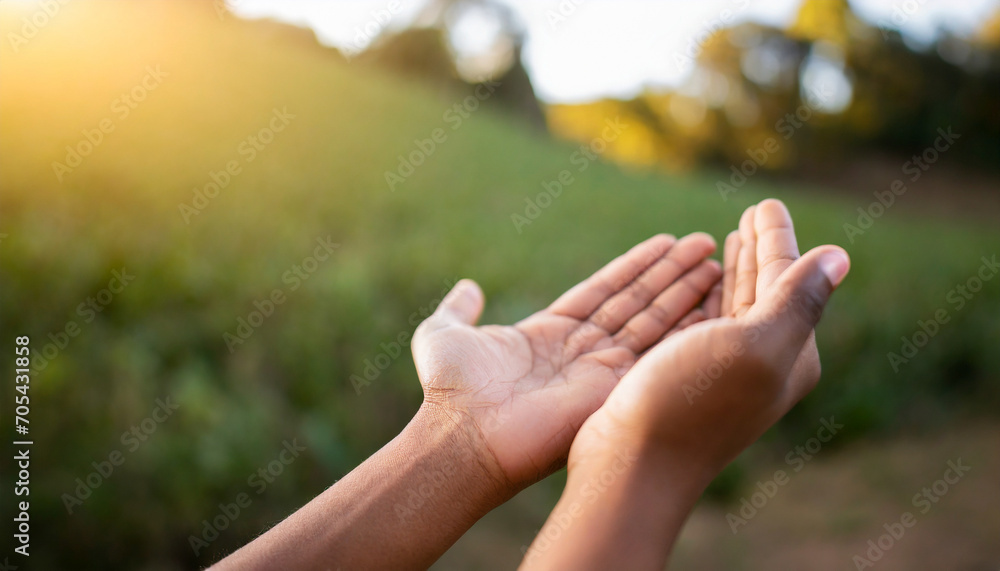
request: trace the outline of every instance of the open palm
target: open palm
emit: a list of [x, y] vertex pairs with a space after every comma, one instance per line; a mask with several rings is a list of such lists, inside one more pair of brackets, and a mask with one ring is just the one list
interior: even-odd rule
[[833, 289], [848, 271], [849, 261], [842, 249], [831, 245], [816, 247], [800, 258], [791, 218], [784, 204], [770, 198], [744, 212], [738, 231], [731, 234], [726, 240], [722, 295], [704, 308], [709, 315], [717, 315], [655, 346], [635, 365], [607, 399], [601, 410], [589, 418], [573, 446], [571, 462], [596, 455], [610, 448], [648, 449], [644, 441], [654, 440], [688, 461], [710, 459], [713, 470], [720, 470], [817, 385], [820, 375], [820, 363], [813, 330]]
[[667, 235], [658, 235], [643, 242], [561, 296], [547, 308], [511, 326], [475, 326], [485, 304], [481, 290], [471, 280], [460, 281], [431, 317], [421, 324], [414, 335], [413, 354], [427, 402], [461, 422], [471, 421], [481, 445], [487, 449], [510, 484], [523, 485], [544, 477], [564, 463], [570, 444], [583, 421], [604, 402], [607, 395], [643, 351], [674, 331], [705, 318], [698, 306], [721, 278], [721, 267], [707, 258], [715, 249], [715, 242], [706, 234], [692, 234], [679, 240]]

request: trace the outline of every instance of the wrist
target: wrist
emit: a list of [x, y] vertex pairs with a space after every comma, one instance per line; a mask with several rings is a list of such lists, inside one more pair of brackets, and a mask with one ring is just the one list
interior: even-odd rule
[[621, 470], [622, 464], [626, 462], [630, 477], [635, 479], [638, 486], [642, 488], [647, 481], [655, 483], [653, 487], [662, 488], [668, 487], [674, 495], [680, 494], [697, 499], [722, 468], [709, 455], [673, 446], [647, 431], [639, 430], [617, 422], [599, 410], [584, 424], [570, 452], [568, 471], [571, 478], [576, 472], [582, 478], [592, 478], [611, 468]]
[[429, 455], [428, 465], [434, 466], [434, 481], [441, 483], [451, 501], [455, 501], [477, 519], [514, 496], [517, 492], [506, 478], [487, 448], [475, 424], [471, 418], [452, 409], [424, 401], [399, 438], [402, 444], [397, 451], [402, 457]]
[[395, 569], [427, 569], [480, 518], [508, 498], [471, 445], [463, 427], [432, 408], [422, 407], [407, 426], [391, 441], [340, 480], [281, 523], [226, 560], [229, 568], [287, 569], [298, 568]]
[[598, 437], [596, 428], [592, 425], [580, 433], [571, 453], [566, 486], [557, 506], [525, 557], [522, 569], [572, 568], [577, 569], [605, 569], [610, 568], [661, 569], [685, 520], [710, 479], [706, 472], [683, 457], [658, 446], [649, 446], [647, 441], [606, 432]]

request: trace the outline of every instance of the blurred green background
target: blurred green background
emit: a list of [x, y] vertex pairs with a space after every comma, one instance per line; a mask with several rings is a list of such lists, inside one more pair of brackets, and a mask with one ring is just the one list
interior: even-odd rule
[[[657, 232], [709, 231], [721, 241], [746, 206], [770, 195], [787, 201], [796, 222], [801, 247], [839, 243], [852, 254], [853, 271], [830, 305], [818, 333], [825, 377], [818, 389], [720, 477], [692, 519], [675, 553], [674, 569], [843, 568], [909, 506], [911, 495], [940, 477], [946, 462], [960, 456], [975, 469], [881, 564], [887, 568], [995, 569], [1000, 391], [1000, 280], [988, 281], [959, 309], [952, 292], [999, 250], [1000, 7], [973, 37], [943, 34], [935, 44], [915, 50], [898, 32], [860, 19], [846, 2], [808, 1], [787, 29], [749, 23], [729, 25], [699, 46], [691, 81], [683, 89], [649, 88], [630, 98], [575, 103], [538, 101], [520, 57], [523, 34], [510, 33], [507, 58], [475, 92], [448, 43], [449, 26], [468, 4], [510, 24], [511, 10], [490, 3], [430, 2], [420, 26], [394, 26], [356, 58], [321, 45], [307, 28], [237, 17], [217, 2], [63, 2], [28, 39], [24, 21], [53, 6], [24, 1], [0, 3], [0, 318], [5, 336], [1, 369], [13, 370], [13, 337], [31, 335], [32, 556], [9, 558], [23, 568], [193, 568], [210, 564], [289, 514], [391, 439], [412, 415], [422, 398], [408, 349], [393, 348], [462, 276], [478, 280], [488, 297], [484, 322], [510, 323], [526, 316], [630, 246]], [[558, 497], [565, 474], [555, 474], [484, 519], [438, 564], [439, 568], [512, 569]], [[724, 518], [832, 415], [845, 428], [767, 508], [734, 537]], [[839, 108], [815, 108], [790, 139], [775, 123], [807, 102], [804, 70], [817, 58], [841, 64], [852, 92]], [[197, 555], [189, 541], [241, 491], [251, 495], [252, 504]], [[889, 358], [942, 308], [951, 319], [897, 372]], [[903, 168], [950, 126], [962, 137], [914, 182]], [[769, 136], [782, 147], [728, 194], [719, 190]], [[179, 407], [133, 448], [122, 436], [168, 398]], [[250, 479], [294, 439], [307, 450], [264, 486]], [[65, 499], [117, 449], [125, 459], [78, 505]], [[285, 296], [240, 345], [228, 340], [276, 288]], [[581, 160], [580, 148], [616, 118], [627, 126], [594, 160]], [[887, 210], [869, 207], [898, 177], [909, 185]], [[574, 179], [551, 201], [538, 197], [566, 168]], [[4, 455], [4, 512], [13, 508], [13, 463]], [[3, 423], [12, 426], [14, 379], [4, 383]], [[321, 238], [340, 245], [324, 261], [310, 261]], [[135, 276], [123, 290], [113, 281], [115, 270]], [[5, 532], [3, 556], [14, 553], [11, 534]], [[865, 228], [850, 240], [845, 223]], [[753, 72], [753, 57], [772, 63]], [[859, 206], [875, 219], [859, 222]], [[444, 138], [427, 150], [437, 128]]]

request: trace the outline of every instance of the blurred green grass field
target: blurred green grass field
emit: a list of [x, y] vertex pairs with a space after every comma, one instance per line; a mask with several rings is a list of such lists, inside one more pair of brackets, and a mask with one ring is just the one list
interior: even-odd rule
[[[982, 256], [996, 255], [1000, 237], [997, 227], [937, 219], [910, 206], [905, 195], [851, 245], [842, 226], [857, 219], [857, 195], [803, 190], [755, 178], [724, 202], [714, 184], [729, 173], [705, 172], [670, 177], [593, 162], [582, 172], [569, 161], [577, 146], [554, 142], [484, 105], [455, 128], [443, 115], [462, 96], [435, 92], [359, 65], [266, 26], [218, 16], [209, 3], [71, 3], [17, 53], [4, 41], [0, 112], [0, 266], [3, 278], [0, 314], [7, 337], [30, 334], [35, 354], [72, 320], [82, 329], [32, 378], [32, 434], [39, 452], [31, 490], [39, 545], [61, 546], [38, 555], [41, 562], [106, 561], [110, 567], [207, 564], [260, 532], [327, 486], [397, 433], [420, 402], [420, 390], [407, 349], [359, 393], [352, 383], [398, 334], [414, 330], [411, 315], [433, 305], [446, 285], [464, 276], [478, 280], [488, 297], [484, 322], [509, 322], [523, 318], [633, 244], [655, 233], [711, 232], [720, 242], [746, 206], [769, 195], [784, 199], [793, 211], [802, 249], [829, 242], [845, 245], [854, 260], [851, 274], [829, 307], [818, 332], [825, 380], [759, 447], [778, 447], [813, 432], [818, 418], [836, 414], [848, 437], [934, 429], [971, 414], [996, 414], [1000, 289], [991, 282], [960, 311], [945, 296], [976, 274]], [[309, 449], [197, 558], [187, 540], [233, 496], [294, 437]], [[69, 516], [61, 498], [121, 444], [118, 437], [168, 395], [181, 407]], [[896, 374], [886, 356], [943, 307], [952, 319]], [[278, 287], [288, 298], [232, 353], [222, 338]], [[575, 181], [519, 233], [511, 220], [564, 169], [572, 170]], [[448, 137], [392, 192], [384, 176], [437, 127]], [[235, 159], [242, 171], [187, 224], [179, 208]], [[80, 164], [58, 181], [52, 166], [107, 117], [115, 126]], [[76, 310], [123, 267], [136, 278], [89, 322]], [[341, 246], [293, 291], [283, 275], [314, 252], [316, 239], [327, 237]], [[167, 75], [124, 119], [112, 109], [115, 100], [141, 82], [148, 66], [159, 66]], [[267, 126], [276, 107], [296, 117], [248, 162], [240, 143]], [[5, 5], [0, 13], [3, 33], [20, 25], [18, 8]], [[738, 467], [715, 487], [723, 499], [739, 481]], [[873, 190], [887, 189], [888, 181], [872, 181]]]

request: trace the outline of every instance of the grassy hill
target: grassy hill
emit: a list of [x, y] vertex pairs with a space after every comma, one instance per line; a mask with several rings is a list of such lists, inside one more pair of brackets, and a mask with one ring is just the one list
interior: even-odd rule
[[[407, 349], [395, 357], [389, 345], [459, 277], [474, 277], [487, 292], [486, 322], [509, 322], [524, 317], [637, 241], [657, 232], [709, 231], [721, 240], [746, 205], [770, 195], [786, 200], [796, 219], [803, 248], [831, 241], [846, 246], [854, 268], [819, 330], [826, 380], [769, 439], [781, 443], [809, 433], [821, 416], [836, 415], [852, 436], [918, 425], [930, 428], [995, 401], [1000, 280], [990, 282], [960, 311], [946, 298], [950, 289], [976, 275], [981, 257], [995, 254], [1000, 231], [914, 216], [903, 197], [851, 245], [842, 230], [866, 204], [753, 179], [724, 202], [715, 189], [722, 171], [667, 177], [590, 161], [581, 173], [577, 146], [550, 141], [485, 104], [465, 117], [448, 112], [462, 97], [433, 91], [345, 60], [276, 25], [246, 22], [217, 13], [210, 2], [68, 3], [24, 44], [2, 43], [0, 100], [0, 269], [3, 281], [0, 318], [8, 335], [31, 335], [35, 354], [52, 344], [32, 380], [32, 435], [40, 452], [31, 487], [38, 546], [60, 546], [37, 555], [41, 566], [100, 560], [110, 567], [204, 565], [241, 544], [325, 487], [395, 434], [419, 404], [420, 392]], [[196, 557], [187, 540], [240, 491], [253, 491], [247, 481], [295, 437], [308, 451], [261, 493], [237, 520]], [[886, 357], [941, 307], [952, 317], [928, 345], [896, 373]], [[133, 451], [119, 437], [169, 395], [180, 407]], [[69, 515], [63, 499], [115, 449], [126, 459]], [[574, 180], [526, 226], [512, 222], [566, 168]], [[242, 344], [226, 343], [245, 319], [277, 289], [285, 296]], [[0, 5], [0, 33], [18, 33], [36, 5]], [[350, 380], [385, 352], [390, 364], [358, 392]], [[391, 190], [385, 176], [414, 152], [421, 164]], [[123, 267], [135, 279], [111, 297], [100, 293]], [[320, 238], [339, 244], [325, 262], [309, 263]], [[888, 189], [889, 180], [872, 182], [872, 190]], [[71, 321], [80, 332], [62, 339]], [[66, 145], [85, 155], [76, 163]]]

